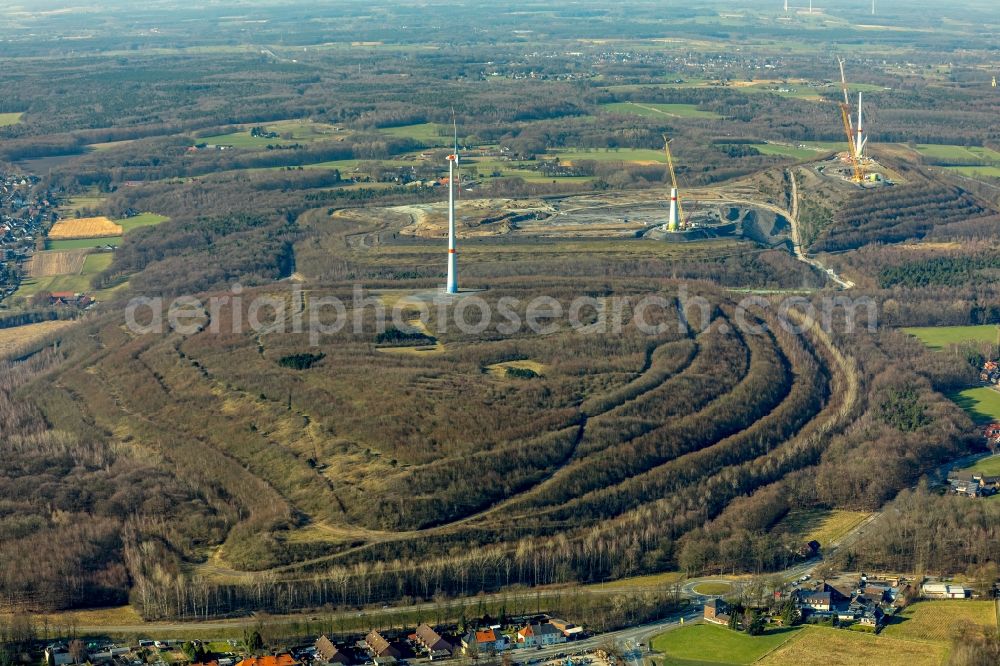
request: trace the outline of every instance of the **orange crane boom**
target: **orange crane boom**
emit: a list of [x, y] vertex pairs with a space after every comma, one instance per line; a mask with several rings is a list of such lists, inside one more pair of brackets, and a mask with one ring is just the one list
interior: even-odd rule
[[861, 157], [857, 151], [857, 147], [855, 143], [855, 132], [853, 127], [849, 91], [844, 68], [845, 60], [842, 58], [838, 58], [838, 62], [841, 76], [841, 86], [844, 97], [844, 101], [840, 103], [840, 107], [844, 126], [848, 141], [848, 153], [852, 166], [853, 174], [852, 178], [853, 182], [860, 184], [865, 180], [864, 168], [861, 161]]

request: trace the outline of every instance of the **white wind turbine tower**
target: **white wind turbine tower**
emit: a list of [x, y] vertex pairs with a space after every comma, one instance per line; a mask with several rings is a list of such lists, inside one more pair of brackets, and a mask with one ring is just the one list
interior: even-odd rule
[[865, 147], [867, 143], [867, 137], [864, 133], [863, 129], [862, 98], [862, 93], [859, 91], [858, 98], [858, 106], [857, 123], [855, 147], [857, 156], [861, 159]]
[[454, 153], [447, 157], [449, 165], [448, 229], [448, 256], [446, 292], [450, 294], [458, 294], [456, 247], [455, 204], [455, 180], [459, 161], [457, 139], [457, 122], [453, 112], [454, 144]]
[[876, 0], [872, 0], [872, 6], [871, 13], [873, 16], [876, 15]]

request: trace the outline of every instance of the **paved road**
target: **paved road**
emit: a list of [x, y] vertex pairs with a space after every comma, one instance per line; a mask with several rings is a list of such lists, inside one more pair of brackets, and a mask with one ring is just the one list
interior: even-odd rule
[[651, 638], [665, 631], [681, 626], [681, 618], [688, 622], [701, 616], [701, 607], [691, 608], [661, 621], [641, 625], [622, 630], [601, 634], [587, 639], [536, 649], [517, 649], [510, 653], [514, 661], [523, 662], [529, 659], [551, 659], [560, 654], [569, 654], [594, 650], [610, 641], [618, 643], [627, 653], [628, 661], [633, 664], [641, 659], [640, 654], [644, 652]]

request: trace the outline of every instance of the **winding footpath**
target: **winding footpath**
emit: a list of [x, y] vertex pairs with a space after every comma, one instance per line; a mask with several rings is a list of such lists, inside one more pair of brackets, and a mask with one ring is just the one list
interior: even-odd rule
[[855, 287], [855, 283], [838, 275], [833, 269], [826, 266], [817, 259], [810, 256], [803, 250], [798, 221], [798, 193], [797, 182], [793, 171], [787, 170], [787, 174], [791, 184], [791, 200], [792, 208], [788, 216], [791, 227], [793, 248], [794, 254], [797, 259], [812, 266], [825, 274], [843, 289], [847, 290]]

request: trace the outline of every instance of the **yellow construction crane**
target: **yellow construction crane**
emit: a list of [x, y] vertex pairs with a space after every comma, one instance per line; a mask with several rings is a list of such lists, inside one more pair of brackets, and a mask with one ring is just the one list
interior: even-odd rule
[[669, 145], [671, 140], [665, 135], [663, 135], [665, 146], [665, 151], [669, 173], [671, 178], [672, 190], [676, 195], [676, 203], [679, 222], [681, 229], [686, 229], [688, 225], [686, 216], [684, 215], [679, 192], [678, 184], [675, 172], [673, 160]]
[[853, 127], [849, 91], [844, 68], [845, 59], [838, 58], [841, 77], [841, 84], [844, 100], [840, 105], [843, 123], [848, 141], [848, 153], [853, 172], [852, 181], [859, 184], [863, 183], [865, 176], [864, 167], [855, 142], [855, 132]]
[[857, 153], [854, 141], [854, 133], [851, 122], [851, 110], [849, 105], [844, 103], [840, 103], [841, 111], [845, 130], [848, 141], [848, 153], [853, 172], [852, 181], [859, 184], [863, 182], [865, 177], [864, 170], [860, 157]]

